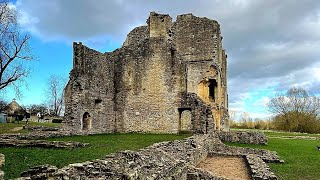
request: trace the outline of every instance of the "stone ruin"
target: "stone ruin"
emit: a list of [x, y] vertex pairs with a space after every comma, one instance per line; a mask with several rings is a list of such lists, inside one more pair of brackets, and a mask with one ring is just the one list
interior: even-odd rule
[[80, 163], [71, 164], [61, 168], [49, 165], [44, 165], [32, 168], [22, 173], [19, 180], [36, 179], [53, 179], [57, 180], [76, 179], [183, 179], [187, 180], [214, 179], [225, 180], [225, 177], [219, 176], [214, 173], [198, 167], [199, 163], [209, 157], [236, 157], [243, 158], [248, 168], [250, 178], [257, 180], [269, 179], [274, 180], [278, 179], [276, 175], [271, 171], [266, 162], [279, 163], [283, 163], [276, 153], [266, 150], [228, 146], [222, 143], [216, 134], [200, 134], [181, 140], [157, 143], [138, 151], [123, 151], [108, 155], [104, 158]]
[[172, 23], [172, 18], [168, 15], [151, 12], [147, 22], [147, 26], [141, 26], [134, 29], [129, 33], [122, 47], [111, 52], [101, 53], [85, 46], [81, 43], [74, 43], [73, 68], [70, 73], [70, 78], [65, 89], [65, 116], [63, 128], [67, 131], [86, 133], [139, 132], [172, 133], [178, 133], [182, 131], [187, 131], [204, 134], [216, 130], [228, 130], [228, 107], [227, 78], [226, 74], [227, 68], [227, 56], [222, 46], [222, 37], [220, 31], [220, 26], [217, 21], [195, 16], [191, 14], [178, 15], [176, 21]]
[[[283, 163], [276, 153], [265, 150], [227, 146], [220, 141], [256, 144], [267, 144], [266, 136], [252, 132], [226, 132], [228, 128], [228, 101], [226, 75], [227, 67], [225, 51], [222, 47], [222, 37], [220, 33], [220, 26], [216, 21], [187, 14], [178, 16], [174, 23], [169, 15], [159, 14], [152, 12], [147, 21], [147, 26], [138, 27], [130, 32], [122, 47], [112, 52], [101, 53], [91, 49], [79, 43], [74, 43], [74, 51], [73, 68], [70, 73], [70, 78], [65, 90], [65, 100], [66, 110], [62, 130], [39, 127], [29, 128], [33, 131], [27, 134], [0, 134], [1, 146], [57, 148], [75, 148], [88, 146], [88, 144], [76, 142], [61, 142], [38, 140], [48, 138], [96, 133], [131, 132], [178, 133], [182, 131], [190, 131], [195, 134], [187, 139], [158, 143], [138, 151], [123, 151], [108, 155], [104, 158], [80, 163], [71, 164], [61, 168], [49, 165], [38, 166], [21, 173], [20, 180], [33, 179], [163, 179], [228, 179], [214, 174], [197, 166], [208, 157], [220, 156], [225, 157], [239, 157], [244, 159], [252, 179], [278, 179], [266, 163], [270, 162]], [[0, 169], [5, 161], [5, 156], [0, 153]], [[4, 178], [4, 172], [0, 170], [0, 179]]]

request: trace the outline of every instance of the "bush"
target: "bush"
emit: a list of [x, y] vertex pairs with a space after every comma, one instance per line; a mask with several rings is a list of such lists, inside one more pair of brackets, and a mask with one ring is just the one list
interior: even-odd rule
[[52, 123], [60, 123], [64, 120], [60, 119], [54, 119], [53, 118]]
[[273, 123], [274, 129], [278, 130], [289, 131], [307, 133], [319, 133], [320, 131], [320, 120], [315, 116], [311, 114], [296, 112], [288, 112], [287, 114], [275, 116], [272, 123]]

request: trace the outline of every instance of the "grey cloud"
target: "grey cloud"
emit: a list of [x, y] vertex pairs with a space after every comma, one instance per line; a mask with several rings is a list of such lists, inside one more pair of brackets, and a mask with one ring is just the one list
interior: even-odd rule
[[212, 19], [216, 19], [221, 25], [222, 34], [224, 38], [223, 43], [228, 55], [229, 72], [228, 70], [230, 103], [237, 104], [242, 99], [238, 96], [254, 89], [263, 89], [273, 87], [278, 91], [283, 91], [295, 84], [306, 83], [309, 90], [318, 94], [320, 82], [310, 73], [310, 69], [319, 65], [320, 59], [320, 4], [318, 0], [270, 0], [266, 1], [248, 0], [174, 0], [151, 1], [147, 0], [110, 0], [106, 1], [98, 0], [61, 0], [41, 1], [27, 0], [18, 0], [17, 8], [25, 12], [31, 17], [38, 20], [33, 25], [35, 34], [45, 39], [52, 39], [83, 40], [94, 46], [106, 46], [116, 41], [118, 45], [122, 44], [127, 33], [134, 27], [145, 23], [150, 11], [170, 14], [174, 19], [176, 15], [190, 12], [198, 16], [205, 16]]

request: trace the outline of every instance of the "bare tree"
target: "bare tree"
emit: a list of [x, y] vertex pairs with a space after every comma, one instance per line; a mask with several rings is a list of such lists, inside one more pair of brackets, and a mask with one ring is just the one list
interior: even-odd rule
[[272, 98], [268, 105], [270, 111], [276, 114], [285, 115], [289, 113], [289, 112], [304, 113], [316, 116], [318, 116], [320, 111], [320, 98], [313, 96], [310, 95], [306, 90], [302, 88], [297, 88], [295, 87], [288, 90], [285, 95], [279, 96]]
[[0, 112], [2, 112], [8, 104], [8, 102], [2, 99], [0, 99]]
[[29, 35], [20, 33], [19, 28], [17, 22], [17, 14], [15, 9], [9, 4], [7, 0], [0, 0], [0, 91], [10, 85], [15, 85], [15, 83], [24, 78], [29, 74], [29, 69], [24, 66], [25, 62], [33, 59], [29, 50], [28, 43], [30, 37]]
[[52, 109], [53, 113], [53, 115], [58, 116], [60, 115], [64, 104], [63, 97], [63, 91], [65, 83], [65, 80], [59, 76], [53, 75], [49, 78], [48, 83], [48, 87], [45, 91], [45, 94], [46, 92], [49, 107]]

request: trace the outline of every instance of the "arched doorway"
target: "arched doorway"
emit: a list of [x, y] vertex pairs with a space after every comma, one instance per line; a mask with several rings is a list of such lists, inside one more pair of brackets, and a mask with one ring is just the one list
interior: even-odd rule
[[86, 111], [83, 115], [82, 122], [82, 130], [87, 130], [91, 129], [91, 117], [89, 113], [87, 112]]

